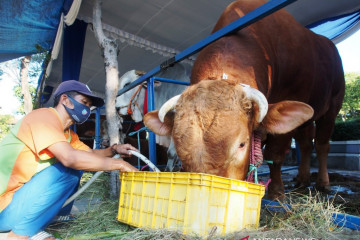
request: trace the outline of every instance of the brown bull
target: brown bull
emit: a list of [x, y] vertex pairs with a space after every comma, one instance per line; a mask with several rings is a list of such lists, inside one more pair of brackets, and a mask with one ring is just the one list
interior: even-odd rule
[[[312, 149], [312, 139], [315, 138], [315, 146], [319, 163], [319, 170], [317, 185], [321, 187], [328, 187], [327, 156], [329, 148], [329, 140], [334, 126], [334, 122], [342, 103], [344, 92], [344, 79], [341, 60], [334, 44], [324, 37], [315, 34], [297, 23], [293, 17], [284, 10], [280, 10], [242, 30], [222, 38], [204, 48], [199, 54], [193, 67], [191, 78], [191, 86], [180, 96], [173, 99], [161, 109], [145, 115], [144, 123], [158, 135], [172, 135], [178, 155], [182, 161], [186, 171], [201, 172], [244, 180], [248, 171], [251, 136], [254, 130], [268, 133], [264, 155], [265, 160], [273, 160], [274, 164], [270, 165], [271, 179], [268, 196], [274, 198], [283, 196], [284, 191], [280, 169], [292, 137], [299, 142], [302, 157], [298, 177], [299, 185], [304, 186], [310, 184], [310, 156]], [[213, 30], [216, 31], [265, 3], [265, 1], [243, 0], [231, 3], [224, 11]], [[313, 120], [316, 126], [316, 131], [312, 131], [314, 127]], [[173, 107], [177, 111], [169, 111]], [[251, 86], [246, 87], [240, 83]]]

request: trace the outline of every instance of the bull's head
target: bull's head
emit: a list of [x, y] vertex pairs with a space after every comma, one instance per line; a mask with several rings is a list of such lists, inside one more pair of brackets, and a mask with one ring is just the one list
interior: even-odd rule
[[[139, 122], [143, 120], [143, 110], [144, 98], [146, 89], [142, 89], [142, 85], [134, 88], [121, 95], [116, 98], [116, 107], [120, 115], [130, 115], [135, 122]], [[141, 76], [145, 74], [145, 72], [136, 70], [130, 70], [123, 75], [119, 80], [119, 89], [122, 89], [136, 80]]]
[[311, 118], [314, 110], [306, 104], [294, 101], [285, 101], [274, 104], [268, 104], [264, 95], [259, 91], [250, 87], [222, 80], [204, 80], [190, 87], [180, 95], [171, 99], [158, 111], [154, 111], [145, 115], [144, 122], [151, 130], [160, 135], [172, 135], [177, 153], [181, 160], [186, 171], [208, 173], [226, 177], [244, 180], [248, 170], [251, 139], [252, 132], [257, 129], [262, 129], [275, 134], [287, 133]]

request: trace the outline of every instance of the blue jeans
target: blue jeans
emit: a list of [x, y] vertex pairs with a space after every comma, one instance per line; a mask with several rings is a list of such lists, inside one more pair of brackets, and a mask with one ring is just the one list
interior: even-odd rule
[[72, 204], [67, 205], [63, 210], [62, 207], [65, 202], [77, 189], [83, 171], [71, 169], [64, 166], [59, 162], [46, 168], [34, 176], [17, 191], [15, 193], [11, 202], [0, 214], [0, 231], [12, 231], [16, 234], [20, 235], [31, 236], [46, 228], [50, 223], [53, 218], [57, 215], [65, 215], [70, 213]]

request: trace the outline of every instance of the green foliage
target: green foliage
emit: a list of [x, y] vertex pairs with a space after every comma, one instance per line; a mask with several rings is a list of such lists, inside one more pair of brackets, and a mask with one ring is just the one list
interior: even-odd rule
[[[24, 100], [21, 91], [20, 73], [21, 69], [21, 62], [22, 58], [17, 58], [19, 59], [14, 59], [0, 64], [0, 80], [6, 79], [11, 81], [16, 84], [13, 89], [14, 95], [20, 103], [20, 107], [16, 110], [18, 114], [24, 114]], [[33, 108], [36, 109], [37, 100], [35, 102], [36, 96], [36, 88], [39, 77], [44, 69], [43, 68], [43, 62], [49, 58], [50, 54], [47, 52], [40, 52], [43, 50], [38, 48], [39, 53], [31, 55], [31, 60], [29, 64], [28, 74], [29, 78], [29, 90], [32, 98]]]
[[342, 107], [338, 115], [333, 134], [331, 138], [334, 142], [335, 141], [360, 140], [360, 74], [356, 73], [345, 73], [345, 94], [343, 102]]
[[45, 67], [46, 66], [47, 66], [51, 59], [51, 54], [50, 52], [39, 45], [35, 45], [35, 49], [36, 48], [38, 53], [33, 55], [32, 56], [32, 61], [34, 61], [42, 64], [43, 62]]
[[348, 120], [353, 118], [360, 117], [360, 75], [356, 73], [346, 73], [345, 76], [346, 85], [345, 86], [345, 94], [343, 104], [338, 116], [338, 118], [344, 120]]
[[359, 140], [360, 138], [360, 118], [354, 118], [344, 122], [342, 121], [337, 121], [335, 125], [334, 131], [331, 138], [332, 141], [340, 141], [355, 140]]
[[8, 134], [13, 125], [15, 121], [13, 117], [14, 116], [8, 115], [0, 115], [0, 141]]

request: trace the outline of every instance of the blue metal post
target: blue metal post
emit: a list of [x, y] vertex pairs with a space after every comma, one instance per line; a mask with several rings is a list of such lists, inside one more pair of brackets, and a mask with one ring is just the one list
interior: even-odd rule
[[175, 62], [182, 60], [190, 55], [192, 55], [198, 52], [203, 48], [209, 44], [219, 39], [224, 36], [238, 31], [265, 17], [278, 10], [296, 1], [297, 0], [271, 0], [266, 3], [260, 6], [247, 14], [215, 32], [207, 37], [186, 49], [175, 56]]
[[101, 112], [101, 108], [97, 107], [99, 108], [96, 108], [96, 114], [95, 112], [96, 116], [95, 129], [95, 143], [96, 149], [100, 149], [101, 136], [100, 135], [100, 127], [101, 123], [100, 120]]
[[[148, 110], [149, 112], [154, 110], [155, 109], [154, 96], [154, 78], [151, 78], [147, 80], [147, 86], [148, 104]], [[149, 131], [149, 158], [151, 162], [155, 165], [157, 164], [156, 153], [156, 139], [155, 134], [151, 131]]]

